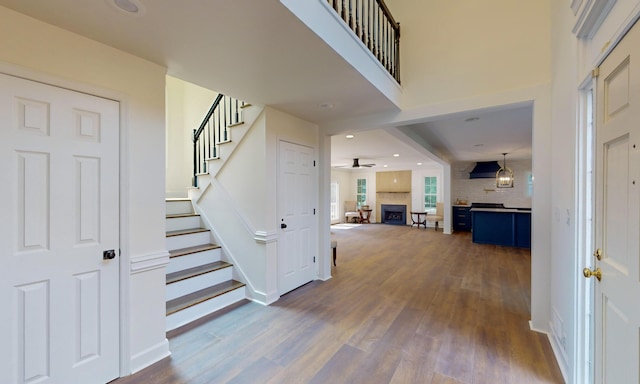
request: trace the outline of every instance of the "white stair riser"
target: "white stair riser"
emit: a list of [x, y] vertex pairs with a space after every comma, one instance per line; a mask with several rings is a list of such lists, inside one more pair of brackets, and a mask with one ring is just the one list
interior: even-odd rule
[[202, 265], [221, 260], [221, 251], [220, 247], [215, 249], [171, 258], [169, 263], [166, 268], [166, 274]]
[[200, 232], [189, 234], [175, 236], [171, 236], [166, 238], [166, 249], [173, 250], [195, 246], [205, 244], [209, 244], [211, 241], [210, 234], [209, 230], [204, 232]]
[[230, 305], [239, 301], [246, 297], [245, 286], [201, 303], [182, 310], [167, 316], [166, 321], [166, 332], [177, 328]]
[[185, 295], [232, 279], [232, 266], [228, 267], [190, 278], [169, 284], [166, 287], [166, 301]]
[[166, 215], [182, 214], [186, 214], [193, 213], [193, 208], [192, 204], [190, 200], [166, 200]]
[[166, 220], [166, 231], [171, 231], [187, 229], [194, 228], [199, 228], [201, 225], [200, 216], [188, 216], [184, 217], [168, 217]]

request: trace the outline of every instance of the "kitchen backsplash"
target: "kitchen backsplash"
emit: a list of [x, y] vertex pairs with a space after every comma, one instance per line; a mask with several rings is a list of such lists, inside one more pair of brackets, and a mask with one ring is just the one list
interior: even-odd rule
[[[470, 203], [474, 202], [491, 203], [503, 203], [505, 207], [531, 207], [532, 180], [531, 171], [531, 160], [509, 160], [507, 157], [507, 165], [514, 173], [514, 188], [497, 188], [495, 178], [469, 179], [469, 174], [476, 164], [475, 162], [466, 162], [454, 163], [452, 166], [451, 194], [452, 204], [456, 204], [456, 200], [466, 200]], [[502, 165], [501, 159], [498, 164]]]

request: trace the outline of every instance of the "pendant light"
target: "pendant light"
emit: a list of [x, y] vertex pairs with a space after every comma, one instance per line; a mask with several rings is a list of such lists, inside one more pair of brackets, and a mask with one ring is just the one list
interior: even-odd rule
[[496, 184], [497, 188], [513, 188], [514, 179], [514, 175], [512, 170], [506, 166], [506, 154], [508, 153], [503, 153], [503, 165], [496, 173]]

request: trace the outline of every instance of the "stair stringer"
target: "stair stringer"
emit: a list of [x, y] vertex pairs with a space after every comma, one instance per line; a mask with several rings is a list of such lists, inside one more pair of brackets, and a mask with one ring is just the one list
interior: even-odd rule
[[279, 299], [279, 295], [275, 286], [267, 292], [267, 270], [270, 259], [269, 255], [275, 253], [269, 249], [275, 247], [275, 234], [269, 234], [257, 230], [238, 209], [237, 204], [221, 183], [219, 183], [212, 175], [201, 175], [200, 187], [189, 189], [189, 196], [192, 200], [194, 211], [200, 215], [204, 227], [210, 229], [215, 243], [222, 247], [222, 259], [234, 265], [234, 279], [246, 283], [246, 295], [248, 299], [264, 305], [271, 304]]
[[217, 158], [207, 160], [207, 165], [208, 173], [213, 177], [215, 177], [230, 159], [232, 157], [236, 147], [241, 143], [247, 132], [249, 132], [264, 110], [264, 106], [260, 105], [249, 105], [243, 109], [242, 113], [243, 123], [228, 128], [230, 132], [231, 141], [222, 143], [219, 145]]

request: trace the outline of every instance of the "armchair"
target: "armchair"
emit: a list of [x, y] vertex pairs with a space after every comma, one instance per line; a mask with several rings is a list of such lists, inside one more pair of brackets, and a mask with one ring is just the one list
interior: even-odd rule
[[356, 201], [345, 201], [344, 203], [344, 207], [345, 223], [347, 223], [353, 220], [354, 222], [358, 222], [360, 218], [360, 214], [358, 210], [356, 208]]

